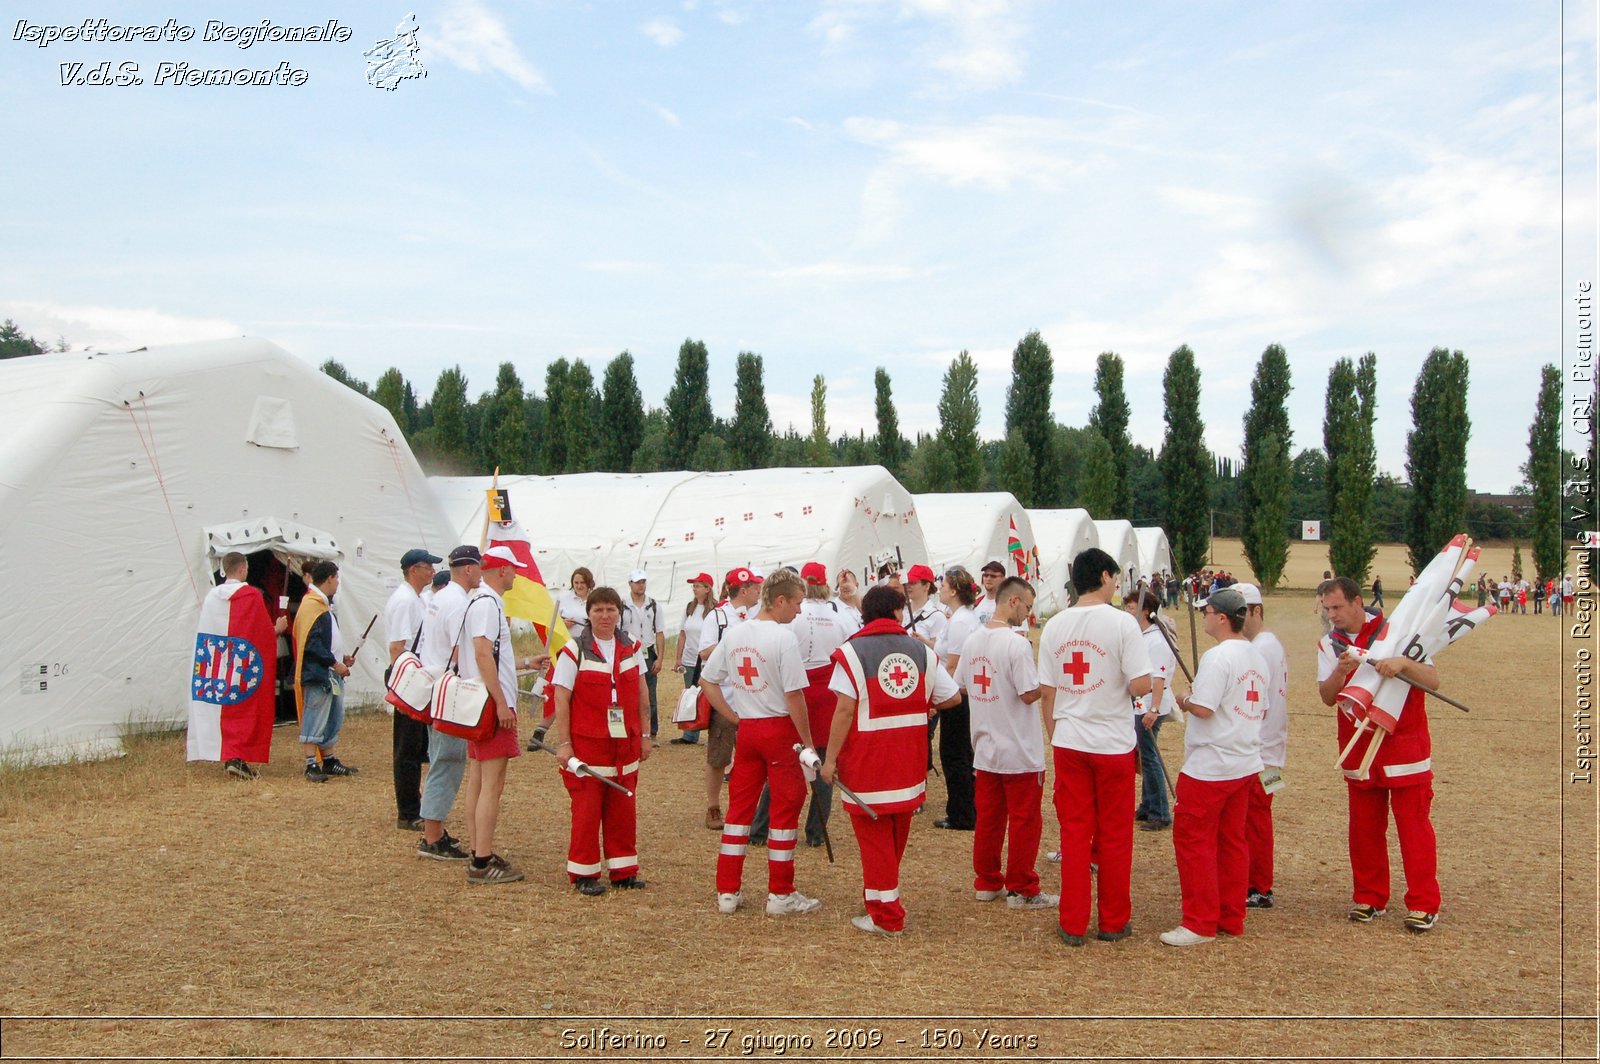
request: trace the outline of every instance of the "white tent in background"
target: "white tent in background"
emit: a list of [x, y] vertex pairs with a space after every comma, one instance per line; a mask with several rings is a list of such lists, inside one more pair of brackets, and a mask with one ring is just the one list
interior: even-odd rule
[[1152, 526], [1134, 529], [1139, 554], [1138, 576], [1142, 578], [1151, 577], [1160, 572], [1173, 573], [1173, 562], [1168, 538], [1163, 528]]
[[1040, 576], [1035, 584], [1036, 595], [1035, 614], [1042, 619], [1070, 605], [1069, 585], [1071, 561], [1082, 551], [1097, 545], [1097, 535], [1090, 513], [1084, 509], [1027, 510], [1034, 533], [1037, 537], [1041, 562]]
[[[27, 762], [114, 755], [128, 729], [179, 723], [187, 716], [199, 604], [222, 554], [235, 550], [251, 555], [251, 581], [261, 583], [275, 612], [281, 591], [297, 591], [300, 566], [319, 557], [338, 561], [342, 578], [335, 609], [350, 646], [398, 585], [400, 555], [417, 545], [439, 552], [451, 535], [395, 422], [383, 408], [264, 340], [235, 339], [108, 354], [61, 353], [0, 360], [0, 596], [0, 645], [7, 655], [6, 682], [0, 686], [0, 753]], [[385, 658], [381, 628], [359, 658], [347, 692], [352, 702], [379, 697]]]
[[1142, 572], [1137, 539], [1131, 522], [1124, 520], [1093, 521], [1096, 532], [1097, 541], [1096, 545], [1117, 560], [1122, 573], [1120, 584], [1122, 593], [1127, 593]]
[[[833, 577], [841, 566], [861, 573], [902, 557], [908, 565], [927, 554], [911, 495], [881, 466], [832, 468], [783, 468], [710, 473], [674, 472], [643, 474], [588, 473], [557, 476], [500, 476], [499, 486], [508, 490], [513, 515], [531, 538], [537, 563], [550, 587], [568, 587], [573, 568], [587, 566], [600, 584], [623, 588], [628, 571], [643, 567], [650, 575], [649, 593], [661, 604], [668, 624], [674, 627], [689, 596], [688, 579], [704, 570], [719, 583], [730, 568], [751, 564], [769, 573], [779, 566], [821, 561]], [[434, 478], [428, 481], [461, 542], [478, 543], [482, 534], [489, 477]]]
[[[963, 565], [976, 579], [983, 564], [991, 560], [1005, 563], [1009, 575], [1024, 575], [1031, 579], [1037, 575], [1038, 559], [1035, 536], [1028, 513], [1010, 492], [991, 493], [937, 493], [915, 495], [917, 514], [928, 542], [928, 559], [937, 574], [950, 566]], [[1013, 534], [1021, 549], [1012, 552]], [[908, 566], [913, 560], [908, 553], [906, 559]]]

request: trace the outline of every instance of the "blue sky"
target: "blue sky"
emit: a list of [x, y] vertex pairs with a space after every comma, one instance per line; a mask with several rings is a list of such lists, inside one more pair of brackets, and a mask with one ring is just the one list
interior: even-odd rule
[[[397, 364], [425, 395], [442, 367], [459, 362], [478, 392], [507, 358], [535, 385], [555, 357], [583, 357], [597, 368], [624, 348], [635, 354], [647, 403], [662, 402], [684, 337], [708, 343], [717, 411], [731, 416], [733, 360], [741, 349], [764, 354], [774, 422], [808, 428], [811, 375], [826, 375], [831, 429], [872, 431], [872, 368], [891, 370], [903, 430], [933, 430], [941, 373], [963, 347], [979, 360], [984, 435], [1000, 435], [1011, 348], [1037, 328], [1056, 354], [1055, 415], [1067, 425], [1086, 421], [1097, 353], [1113, 349], [1126, 359], [1136, 442], [1159, 446], [1164, 361], [1183, 342], [1198, 353], [1209, 446], [1236, 454], [1253, 365], [1267, 343], [1283, 343], [1292, 359], [1295, 448], [1319, 444], [1326, 373], [1339, 356], [1379, 355], [1379, 466], [1402, 476], [1410, 391], [1423, 357], [1436, 344], [1466, 351], [1472, 364], [1470, 485], [1504, 491], [1518, 481], [1541, 363], [1560, 362], [1571, 278], [1596, 275], [1594, 5], [1501, 3], [1210, 3], [1101, 5], [989, 0], [691, 0], [675, 3], [513, 3], [488, 0], [263, 5], [280, 26], [342, 21], [350, 42], [229, 44], [16, 41], [16, 23], [247, 21], [261, 8], [101, 2], [12, 4], [0, 55], [0, 89], [15, 155], [0, 178], [9, 208], [0, 310], [31, 332], [104, 348], [245, 333], [272, 339], [312, 363], [336, 357], [366, 380]], [[362, 54], [414, 10], [427, 77], [384, 92], [366, 84]], [[180, 87], [149, 84], [161, 60], [202, 67], [305, 68], [302, 87]], [[61, 86], [59, 63], [138, 62], [144, 86]]]

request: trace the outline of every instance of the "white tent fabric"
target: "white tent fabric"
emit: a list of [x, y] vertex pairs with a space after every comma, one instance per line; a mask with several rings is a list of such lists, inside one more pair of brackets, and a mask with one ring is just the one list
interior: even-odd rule
[[1090, 513], [1084, 509], [1027, 510], [1033, 531], [1038, 538], [1041, 561], [1041, 573], [1036, 585], [1035, 615], [1043, 619], [1070, 605], [1070, 594], [1067, 588], [1072, 560], [1084, 550], [1097, 545], [1097, 534]]
[[1098, 520], [1093, 522], [1095, 528], [1097, 541], [1096, 545], [1117, 560], [1121, 570], [1120, 591], [1125, 594], [1130, 590], [1141, 571], [1137, 538], [1130, 522], [1125, 520]]
[[[1028, 513], [1010, 492], [990, 493], [933, 493], [914, 496], [929, 550], [928, 560], [937, 574], [950, 566], [962, 565], [976, 578], [987, 561], [999, 561], [1006, 565], [1008, 575], [1036, 576], [1036, 539]], [[1007, 550], [1013, 520], [1022, 548], [1023, 571], [1019, 572], [1018, 559]], [[913, 561], [908, 554], [907, 565]]]
[[[6, 682], [0, 685], [0, 754], [26, 762], [115, 754], [126, 729], [184, 721], [199, 604], [222, 552], [269, 549], [294, 563], [314, 557], [336, 557], [343, 576], [335, 610], [351, 645], [399, 581], [398, 559], [407, 548], [448, 546], [449, 531], [402, 436], [387, 411], [271, 343], [240, 338], [111, 354], [60, 353], [0, 361], [0, 586], [0, 650]], [[385, 660], [381, 629], [359, 659], [346, 696], [353, 702], [378, 697]]]
[[[834, 579], [841, 565], [861, 573], [902, 556], [907, 565], [926, 556], [926, 547], [911, 495], [881, 466], [841, 468], [784, 468], [707, 473], [667, 472], [644, 474], [591, 473], [556, 476], [500, 476], [498, 485], [508, 491], [512, 512], [532, 540], [535, 558], [549, 587], [568, 587], [573, 568], [589, 567], [600, 586], [610, 585], [624, 592], [628, 571], [642, 567], [649, 575], [648, 593], [661, 604], [665, 624], [675, 631], [690, 593], [687, 581], [702, 571], [711, 574], [719, 587], [728, 569], [751, 564], [769, 573], [779, 566], [821, 561]], [[429, 482], [460, 542], [478, 543], [482, 535], [489, 477], [434, 477]]]
[[1171, 573], [1173, 569], [1173, 562], [1168, 538], [1163, 528], [1152, 526], [1134, 528], [1139, 554], [1139, 578], [1150, 577], [1157, 573]]

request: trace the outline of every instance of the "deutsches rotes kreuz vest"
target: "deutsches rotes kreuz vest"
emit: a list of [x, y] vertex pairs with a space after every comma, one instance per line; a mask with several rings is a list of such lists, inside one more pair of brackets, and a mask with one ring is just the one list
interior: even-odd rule
[[939, 667], [934, 652], [899, 628], [895, 622], [874, 622], [893, 626], [893, 631], [875, 633], [871, 624], [836, 650], [833, 659], [850, 673], [858, 695], [856, 714], [840, 754], [838, 768], [841, 781], [877, 812], [904, 812], [921, 806], [925, 800], [927, 764], [927, 731], [932, 690], [932, 670]]

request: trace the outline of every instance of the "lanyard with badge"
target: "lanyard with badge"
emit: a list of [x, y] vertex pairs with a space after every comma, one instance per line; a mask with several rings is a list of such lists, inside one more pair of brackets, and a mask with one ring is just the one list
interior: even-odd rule
[[[625, 739], [627, 735], [624, 712], [619, 703], [617, 684], [617, 670], [619, 666], [622, 640], [616, 637], [613, 641], [613, 656], [615, 660], [610, 663], [610, 699], [607, 714], [608, 735], [615, 739]], [[599, 654], [598, 644], [594, 643], [594, 650]]]

